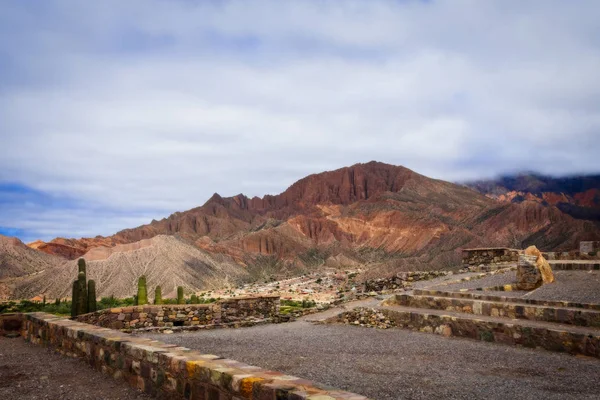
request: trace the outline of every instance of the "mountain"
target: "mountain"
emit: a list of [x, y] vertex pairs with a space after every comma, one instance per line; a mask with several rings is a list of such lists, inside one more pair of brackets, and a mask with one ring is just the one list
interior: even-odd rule
[[[150, 291], [160, 284], [164, 297], [176, 297], [177, 286], [183, 286], [187, 293], [214, 288], [218, 288], [248, 280], [248, 271], [233, 261], [230, 257], [210, 254], [173, 236], [158, 235], [152, 238], [129, 244], [115, 246], [111, 248], [103, 247], [94, 248], [85, 254], [87, 266], [87, 277], [96, 281], [97, 293], [99, 297], [113, 295], [120, 297], [129, 297], [136, 293], [138, 277], [144, 274], [147, 278], [147, 283]], [[12, 298], [29, 298], [42, 293], [51, 298], [71, 297], [71, 285], [78, 273], [77, 260], [63, 260], [62, 264], [48, 268], [34, 275], [24, 277], [14, 284]]]
[[0, 235], [0, 279], [15, 278], [38, 273], [50, 267], [57, 266], [64, 262], [62, 258], [52, 255], [43, 253], [30, 248], [20, 241], [19, 239]]
[[497, 179], [476, 181], [466, 184], [471, 188], [491, 198], [508, 203], [519, 203], [525, 201], [534, 201], [546, 205], [552, 205], [575, 218], [587, 220], [600, 221], [600, 175], [561, 177], [557, 178], [535, 174], [520, 174], [512, 176], [505, 176]]
[[600, 230], [597, 223], [570, 215], [549, 202], [524, 199], [519, 202], [507, 202], [477, 192], [468, 187], [426, 177], [401, 166], [370, 162], [308, 176], [295, 183], [279, 195], [249, 198], [243, 195], [225, 197], [215, 194], [202, 206], [135, 228], [123, 230], [112, 236], [80, 239], [59, 239], [31, 244], [38, 251], [62, 256], [65, 264], [46, 273], [24, 279], [14, 289], [14, 296], [45, 293], [67, 294], [76, 270], [74, 259], [83, 256], [90, 261], [90, 274], [97, 268], [100, 294], [131, 295], [135, 289], [135, 279], [142, 273], [149, 275], [149, 285], [160, 284], [172, 289], [178, 283], [192, 290], [247, 281], [263, 280], [275, 276], [290, 276], [328, 267], [346, 269], [359, 266], [368, 271], [366, 276], [380, 276], [403, 270], [428, 270], [460, 266], [460, 248], [494, 246], [524, 247], [533, 244], [544, 250], [573, 250], [581, 240], [600, 240]]
[[0, 300], [9, 298], [20, 281], [25, 278], [34, 276], [47, 270], [55, 268], [65, 262], [63, 258], [53, 255], [40, 252], [30, 248], [20, 241], [19, 239], [0, 235]]

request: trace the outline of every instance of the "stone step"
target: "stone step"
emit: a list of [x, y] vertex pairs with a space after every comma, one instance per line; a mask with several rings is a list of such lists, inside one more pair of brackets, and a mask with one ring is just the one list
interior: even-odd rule
[[490, 301], [495, 301], [515, 303], [527, 305], [537, 305], [554, 307], [579, 308], [593, 310], [600, 310], [600, 304], [594, 303], [582, 303], [563, 301], [541, 300], [524, 298], [522, 297], [515, 297], [491, 295], [475, 292], [468, 292], [444, 291], [425, 289], [416, 289], [411, 292], [416, 295], [420, 295], [441, 297], [465, 299], [472, 299]]
[[578, 260], [572, 261], [552, 260], [548, 260], [550, 265], [553, 270], [572, 271], [582, 270], [585, 271], [600, 270], [600, 260], [584, 260], [586, 261]]
[[399, 294], [387, 300], [386, 304], [394, 304], [422, 309], [449, 311], [475, 315], [548, 322], [587, 327], [600, 330], [600, 311], [577, 308], [522, 304], [511, 302], [482, 300], [476, 299], [442, 297], [426, 295], [408, 294]]
[[[423, 332], [434, 333], [446, 336], [461, 337], [491, 342], [535, 348], [541, 348], [552, 351], [565, 352], [600, 358], [600, 332], [596, 329], [546, 322], [503, 318], [468, 314], [438, 310], [427, 310], [418, 308], [399, 306], [381, 306], [376, 308], [362, 309], [375, 314], [383, 314], [389, 325]], [[337, 322], [348, 320], [349, 316], [359, 314], [361, 309], [357, 309], [338, 315]]]

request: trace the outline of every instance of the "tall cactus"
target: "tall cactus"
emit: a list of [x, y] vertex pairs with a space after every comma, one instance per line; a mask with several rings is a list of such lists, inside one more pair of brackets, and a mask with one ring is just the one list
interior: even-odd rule
[[84, 259], [82, 258], [81, 257], [78, 261], [78, 273], [84, 272], [82, 273], [86, 274], [86, 264]]
[[74, 318], [78, 315], [77, 310], [78, 312], [79, 291], [79, 282], [80, 281], [76, 280], [73, 283], [72, 293], [71, 310], [71, 317]]
[[85, 272], [81, 271], [78, 276], [78, 282], [79, 290], [77, 306], [77, 313], [78, 315], [82, 314], [86, 314], [88, 311], [88, 297]]
[[88, 290], [87, 294], [88, 298], [88, 312], [93, 312], [97, 311], [96, 292], [95, 285], [95, 281], [93, 280], [89, 280], [88, 283]]
[[183, 288], [182, 286], [178, 286], [177, 289], [177, 304], [185, 304], [185, 302]]
[[139, 278], [138, 282], [138, 286], [137, 297], [138, 305], [143, 305], [148, 304], [147, 293], [146, 279], [145, 275], [143, 275]]
[[162, 297], [161, 287], [159, 286], [158, 285], [155, 289], [155, 291], [154, 304], [157, 305], [163, 304]]

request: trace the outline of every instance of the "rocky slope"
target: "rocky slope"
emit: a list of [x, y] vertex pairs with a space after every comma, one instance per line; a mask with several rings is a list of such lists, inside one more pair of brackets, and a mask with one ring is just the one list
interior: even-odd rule
[[0, 300], [10, 298], [15, 289], [22, 280], [44, 272], [56, 268], [65, 262], [63, 258], [53, 255], [40, 252], [30, 248], [21, 242], [19, 239], [0, 235]]
[[521, 174], [519, 175], [502, 177], [494, 180], [485, 180], [468, 183], [468, 186], [489, 197], [507, 203], [520, 203], [524, 201], [532, 201], [547, 205], [555, 206], [564, 212], [576, 218], [580, 219], [600, 221], [600, 175], [577, 176], [557, 178], [533, 174]]
[[[176, 286], [183, 286], [188, 293], [206, 289], [217, 288], [235, 284], [247, 278], [249, 273], [229, 257], [220, 255], [212, 255], [173, 236], [158, 235], [132, 244], [120, 245], [110, 248], [95, 248], [84, 255], [87, 262], [87, 277], [96, 281], [97, 294], [99, 297], [113, 295], [120, 297], [128, 297], [136, 293], [138, 277], [146, 274], [149, 291], [149, 296], [153, 298], [153, 289], [160, 284], [164, 297], [176, 297]], [[18, 280], [14, 285], [12, 298], [30, 298], [38, 294], [46, 294], [48, 298], [71, 297], [71, 285], [77, 274], [77, 261], [72, 260]]]
[[[83, 239], [59, 239], [33, 245], [41, 251], [74, 259], [84, 254], [95, 265], [105, 265], [99, 277], [104, 293], [131, 294], [135, 279], [144, 271], [148, 272], [151, 286], [154, 274], [164, 274], [166, 287], [173, 288], [176, 280], [191, 290], [212, 283], [216, 285], [242, 280], [263, 279], [276, 275], [292, 275], [323, 267], [344, 268], [362, 266], [370, 270], [372, 275], [385, 275], [400, 270], [452, 268], [460, 264], [460, 248], [483, 246], [507, 246], [524, 248], [532, 244], [543, 250], [570, 250], [578, 247], [579, 240], [600, 240], [600, 229], [595, 222], [573, 217], [554, 205], [541, 201], [502, 202], [464, 186], [428, 178], [403, 167], [371, 162], [309, 176], [295, 183], [279, 195], [251, 198], [241, 195], [225, 198], [215, 194], [204, 205], [137, 228], [124, 230], [112, 236]], [[44, 289], [44, 279], [30, 279], [17, 294], [23, 295]], [[69, 262], [62, 277], [69, 285], [75, 270], [75, 262]], [[47, 283], [46, 290], [68, 294], [68, 286]], [[177, 235], [173, 243], [158, 235]], [[200, 275], [189, 265], [199, 265]], [[147, 240], [159, 237], [159, 245]]]
[[0, 235], [0, 279], [14, 278], [38, 273], [46, 269], [54, 267], [64, 263], [64, 259], [56, 256], [43, 253], [30, 248], [20, 241], [19, 239]]

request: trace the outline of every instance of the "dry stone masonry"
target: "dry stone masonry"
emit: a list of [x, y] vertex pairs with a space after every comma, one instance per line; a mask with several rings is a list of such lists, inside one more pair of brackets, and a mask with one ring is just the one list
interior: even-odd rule
[[582, 241], [584, 242], [580, 242], [580, 254], [595, 255], [600, 251], [600, 241]]
[[377, 292], [379, 293], [387, 291], [391, 291], [401, 289], [406, 289], [411, 287], [413, 282], [432, 279], [443, 276], [451, 275], [454, 273], [450, 271], [417, 271], [413, 272], [401, 272], [392, 277], [375, 279], [373, 280], [368, 280], [364, 282], [364, 292]]
[[345, 312], [327, 321], [331, 323], [343, 323], [351, 325], [380, 327], [381, 320], [390, 321], [381, 327], [396, 327], [405, 328], [426, 333], [432, 333], [447, 336], [463, 337], [490, 342], [536, 348], [537, 347], [552, 351], [580, 354], [592, 357], [600, 358], [600, 331], [595, 335], [563, 330], [515, 323], [508, 319], [504, 322], [473, 318], [461, 318], [454, 316], [415, 312], [401, 309], [373, 308], [357, 308], [350, 311]]
[[430, 309], [452, 311], [478, 315], [516, 319], [523, 319], [535, 321], [542, 321], [560, 323], [577, 326], [595, 327], [600, 328], [600, 310], [593, 310], [581, 308], [567, 308], [563, 306], [530, 305], [507, 302], [500, 300], [482, 300], [441, 297], [414, 294], [412, 295], [396, 295], [389, 303], [416, 308]]
[[478, 248], [474, 249], [463, 249], [462, 262], [463, 266], [470, 266], [484, 264], [483, 265], [501, 263], [517, 263], [520, 251], [521, 250], [505, 248]]
[[78, 321], [109, 328], [129, 331], [141, 329], [184, 327], [191, 328], [227, 326], [239, 326], [262, 322], [274, 321], [279, 315], [280, 300], [279, 296], [261, 296], [259, 297], [245, 297], [226, 299], [210, 304], [168, 305], [150, 305], [114, 308], [102, 310], [95, 313], [86, 314], [76, 317]]
[[48, 347], [64, 355], [83, 359], [91, 366], [105, 374], [126, 382], [151, 396], [166, 399], [209, 400], [238, 400], [245, 399], [278, 400], [282, 399], [295, 400], [366, 400], [364, 396], [324, 387], [300, 378], [262, 369], [233, 360], [199, 352], [149, 339], [137, 337], [113, 330], [66, 319], [43, 313], [26, 314], [25, 327], [22, 334], [30, 342]]

